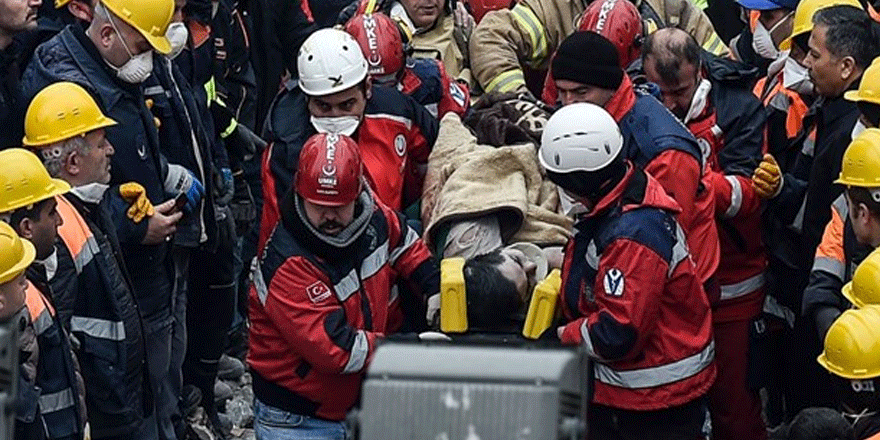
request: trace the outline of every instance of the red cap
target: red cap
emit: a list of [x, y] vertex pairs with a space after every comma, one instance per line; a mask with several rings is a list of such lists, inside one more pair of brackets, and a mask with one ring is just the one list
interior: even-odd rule
[[619, 55], [620, 67], [624, 69], [640, 55], [640, 48], [643, 36], [642, 23], [641, 17], [635, 5], [630, 0], [598, 0], [591, 3], [578, 23], [578, 30], [596, 32], [611, 41], [617, 49]]
[[362, 162], [356, 142], [348, 136], [322, 133], [310, 137], [305, 143], [300, 153], [298, 167], [295, 179], [295, 191], [306, 200], [317, 205], [328, 206], [343, 206], [355, 201], [361, 190]]
[[354, 16], [345, 24], [345, 31], [352, 35], [359, 45], [367, 60], [369, 74], [375, 76], [385, 76], [397, 73], [403, 69], [405, 60], [403, 40], [400, 29], [396, 23], [385, 14], [375, 13]]
[[509, 8], [513, 2], [512, 0], [465, 0], [465, 2], [468, 6], [476, 22], [479, 23], [485, 14], [494, 10]]

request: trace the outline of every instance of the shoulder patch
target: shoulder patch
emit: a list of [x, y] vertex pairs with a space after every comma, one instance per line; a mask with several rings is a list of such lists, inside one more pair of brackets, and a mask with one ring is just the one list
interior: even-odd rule
[[332, 293], [330, 289], [323, 281], [317, 281], [305, 288], [308, 296], [312, 303], [318, 304], [324, 301], [330, 297]]
[[452, 98], [460, 107], [464, 107], [465, 101], [465, 94], [462, 90], [460, 86], [453, 80], [451, 80], [449, 88], [449, 92]]
[[405, 156], [407, 149], [407, 145], [405, 136], [401, 133], [396, 136], [394, 140], [394, 145], [396, 154], [401, 157]]
[[606, 294], [613, 297], [621, 297], [624, 292], [624, 288], [625, 280], [622, 271], [616, 268], [611, 268], [606, 271], [603, 280], [603, 286]]

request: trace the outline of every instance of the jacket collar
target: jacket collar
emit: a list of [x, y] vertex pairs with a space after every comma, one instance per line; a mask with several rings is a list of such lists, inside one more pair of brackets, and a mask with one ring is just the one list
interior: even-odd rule
[[633, 84], [628, 74], [624, 73], [622, 82], [615, 93], [604, 106], [605, 110], [611, 114], [618, 123], [622, 120], [627, 113], [632, 109], [636, 102], [636, 98]]
[[628, 170], [621, 181], [604, 197], [600, 200], [592, 210], [584, 216], [588, 218], [601, 217], [617, 207], [624, 212], [640, 207], [646, 206], [655, 207], [677, 213], [682, 210], [673, 199], [665, 192], [660, 184], [642, 169], [627, 161]]
[[[833, 98], [823, 97], [817, 100], [815, 104], [819, 109], [823, 123], [827, 126], [833, 122], [843, 118], [855, 111], [858, 111], [855, 102], [844, 99], [845, 92]], [[846, 91], [853, 90], [857, 90], [861, 79], [857, 79], [850, 84]]]

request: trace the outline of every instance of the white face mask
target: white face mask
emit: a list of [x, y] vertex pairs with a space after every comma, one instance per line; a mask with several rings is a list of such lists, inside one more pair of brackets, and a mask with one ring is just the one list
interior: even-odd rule
[[762, 22], [758, 21], [755, 29], [753, 33], [753, 39], [752, 44], [753, 48], [758, 55], [765, 59], [774, 60], [779, 56], [779, 52], [772, 40], [771, 31], [786, 20], [780, 20], [773, 28], [769, 30], [764, 26]]
[[153, 66], [152, 49], [137, 55], [133, 55], [124, 39], [115, 24], [114, 18], [110, 17], [109, 20], [112, 26], [121, 40], [126, 51], [129, 55], [130, 59], [120, 67], [111, 66], [119, 79], [132, 84], [138, 84], [143, 82], [150, 76]]
[[556, 188], [560, 199], [560, 207], [562, 210], [563, 214], [569, 217], [575, 218], [590, 211], [586, 207], [586, 206], [576, 200], [559, 187]]
[[360, 119], [355, 116], [327, 117], [319, 117], [311, 116], [311, 123], [319, 133], [340, 134], [350, 136], [356, 131], [360, 123]]
[[707, 105], [709, 94], [711, 90], [711, 82], [703, 77], [694, 93], [689, 110], [682, 122], [686, 124], [701, 114]]
[[171, 51], [167, 56], [171, 59], [175, 59], [183, 50], [187, 44], [189, 35], [187, 26], [181, 22], [176, 22], [170, 24], [166, 33], [166, 37], [169, 41], [171, 45]]
[[854, 139], [860, 134], [867, 128], [864, 124], [861, 119], [859, 119], [854, 126], [852, 131], [851, 134], [851, 139]]
[[808, 69], [790, 57], [786, 59], [783, 74], [783, 86], [789, 89], [804, 95], [814, 95], [814, 86], [809, 77]]

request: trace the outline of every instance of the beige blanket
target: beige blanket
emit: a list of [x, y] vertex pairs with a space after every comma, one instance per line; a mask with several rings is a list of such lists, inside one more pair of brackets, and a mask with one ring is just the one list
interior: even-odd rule
[[535, 144], [514, 145], [496, 148], [477, 144], [476, 139], [454, 113], [448, 113], [441, 122], [437, 141], [429, 158], [422, 198], [421, 214], [425, 229], [425, 240], [433, 247], [433, 240], [440, 226], [447, 223], [496, 213], [505, 243], [523, 241], [541, 245], [563, 245], [571, 235], [572, 220], [558, 212], [559, 200], [554, 184], [545, 178], [538, 163]]

